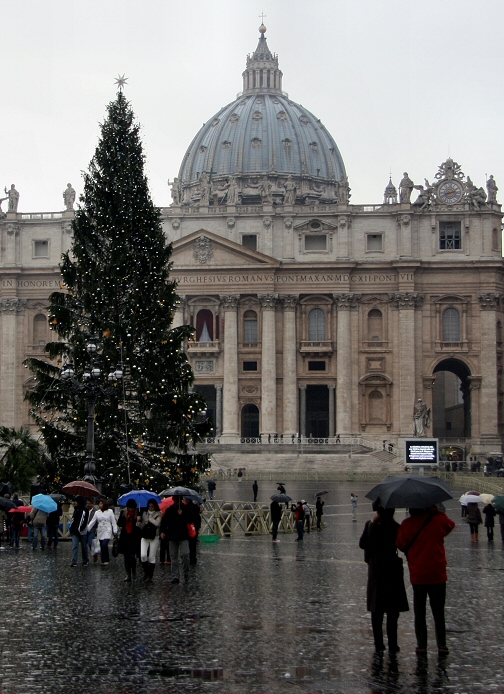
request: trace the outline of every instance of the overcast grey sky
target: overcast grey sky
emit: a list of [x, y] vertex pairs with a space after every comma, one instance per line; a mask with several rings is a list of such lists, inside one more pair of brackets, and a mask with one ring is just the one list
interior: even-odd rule
[[405, 170], [417, 184], [434, 177], [439, 164], [451, 155], [478, 186], [485, 184], [485, 175], [493, 174], [501, 190], [497, 198], [504, 201], [504, 134], [502, 69], [504, 0], [303, 0], [23, 0], [14, 2], [0, 1], [2, 11], [0, 125], [2, 133], [0, 189], [14, 182], [20, 193], [20, 212], [58, 211], [63, 208], [62, 192], [69, 181], [80, 194], [82, 187], [81, 170], [86, 169], [95, 147], [106, 104], [115, 97], [114, 78], [123, 73], [130, 79], [125, 91], [141, 124], [153, 201], [161, 206], [171, 203], [167, 179], [176, 176], [184, 153], [200, 126], [241, 91], [246, 54], [256, 50], [260, 12], [264, 12], [269, 49], [278, 53], [285, 92], [323, 121], [337, 142], [349, 176], [353, 203], [381, 203], [390, 170], [396, 187]]

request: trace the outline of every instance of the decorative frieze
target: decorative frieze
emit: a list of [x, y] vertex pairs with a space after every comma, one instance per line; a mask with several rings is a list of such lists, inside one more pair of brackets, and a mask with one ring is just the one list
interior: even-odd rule
[[214, 373], [215, 369], [215, 364], [214, 360], [195, 360], [194, 365], [194, 369], [195, 373], [201, 373], [199, 374], [210, 373]]

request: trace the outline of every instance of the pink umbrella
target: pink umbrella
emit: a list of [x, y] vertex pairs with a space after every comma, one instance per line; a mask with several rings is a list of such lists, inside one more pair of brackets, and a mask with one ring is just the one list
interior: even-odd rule
[[32, 507], [26, 506], [19, 506], [16, 508], [10, 509], [9, 513], [29, 513], [32, 511]]

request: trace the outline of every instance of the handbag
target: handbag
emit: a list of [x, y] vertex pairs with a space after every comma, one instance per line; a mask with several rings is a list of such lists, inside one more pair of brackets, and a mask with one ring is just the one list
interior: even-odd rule
[[92, 541], [91, 550], [92, 556], [96, 555], [100, 553], [100, 543], [98, 539], [94, 538]]
[[115, 536], [113, 541], [112, 548], [112, 555], [115, 559], [118, 556], [119, 552], [119, 544], [117, 536], [116, 538]]
[[197, 537], [197, 531], [195, 526], [194, 523], [188, 523], [187, 526], [189, 538], [191, 538], [192, 539]]
[[147, 522], [143, 527], [141, 533], [141, 537], [144, 539], [150, 540], [154, 540], [156, 536], [156, 530], [157, 530], [156, 526], [151, 523]]

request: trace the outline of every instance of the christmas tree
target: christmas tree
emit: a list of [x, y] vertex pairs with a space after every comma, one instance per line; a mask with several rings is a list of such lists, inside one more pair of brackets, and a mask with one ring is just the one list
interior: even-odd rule
[[182, 344], [193, 333], [190, 326], [170, 328], [177, 305], [176, 283], [169, 279], [171, 246], [166, 244], [158, 210], [152, 203], [144, 170], [145, 161], [139, 131], [131, 107], [120, 88], [115, 100], [109, 104], [96, 151], [84, 179], [84, 190], [73, 223], [72, 251], [63, 255], [61, 264], [62, 288], [50, 296], [49, 325], [60, 337], [44, 349], [51, 360], [29, 359], [26, 364], [35, 374], [35, 386], [28, 394], [32, 414], [41, 431], [49, 457], [44, 474], [47, 488], [56, 490], [72, 479], [83, 478], [89, 416], [94, 422], [95, 457], [85, 470], [104, 479], [104, 491], [114, 493], [123, 482], [160, 491], [170, 485], [194, 486], [199, 474], [209, 466], [206, 454], [197, 454], [195, 446], [212, 428], [205, 418], [204, 398], [189, 390], [194, 378]]

